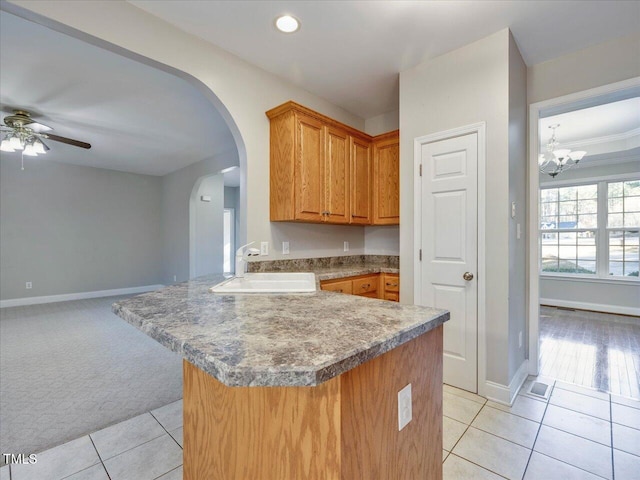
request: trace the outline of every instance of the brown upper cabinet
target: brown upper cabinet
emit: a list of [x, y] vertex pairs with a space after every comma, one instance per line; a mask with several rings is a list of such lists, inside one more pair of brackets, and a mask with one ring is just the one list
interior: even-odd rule
[[[340, 224], [377, 225], [398, 223], [398, 131], [373, 137], [293, 102], [288, 102], [267, 112], [270, 124], [270, 221], [287, 221]], [[395, 151], [392, 145], [395, 140]]]
[[373, 220], [373, 224], [378, 225], [382, 225], [399, 224], [399, 132], [396, 131], [376, 137], [374, 141], [373, 210], [374, 214]]

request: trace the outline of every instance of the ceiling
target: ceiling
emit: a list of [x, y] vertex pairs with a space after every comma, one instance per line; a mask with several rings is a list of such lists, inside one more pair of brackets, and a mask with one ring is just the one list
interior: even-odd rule
[[[4, 116], [13, 108], [29, 109], [37, 120], [53, 128], [55, 134], [92, 143], [92, 148], [88, 150], [48, 141], [51, 150], [46, 154], [47, 160], [152, 175], [164, 175], [200, 160], [235, 149], [231, 133], [222, 118], [210, 103], [193, 87], [184, 80], [170, 74], [94, 46], [0, 10], [0, 102]], [[3, 158], [19, 158], [20, 153], [2, 153]]]
[[[398, 73], [424, 61], [480, 39], [506, 27], [510, 28], [527, 65], [533, 65], [590, 46], [640, 31], [640, 1], [547, 1], [543, 0], [423, 1], [253, 1], [129, 0], [132, 4], [216, 45], [321, 97], [365, 119], [397, 109], [399, 92]], [[284, 13], [292, 14], [301, 21], [301, 29], [295, 34], [281, 34], [273, 25], [275, 17]]]
[[560, 148], [568, 148], [572, 150], [584, 150], [588, 153], [580, 163], [586, 165], [593, 163], [638, 160], [640, 153], [640, 95], [626, 99], [575, 110], [539, 119], [539, 131], [541, 152], [552, 135], [552, 131], [548, 126], [556, 124], [560, 125], [556, 130], [556, 137], [560, 144]]

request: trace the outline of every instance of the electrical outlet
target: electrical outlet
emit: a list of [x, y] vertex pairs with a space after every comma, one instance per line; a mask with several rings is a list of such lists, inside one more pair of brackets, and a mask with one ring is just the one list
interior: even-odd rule
[[412, 419], [412, 395], [411, 384], [409, 384], [398, 392], [398, 430], [401, 431]]
[[176, 282], [177, 282], [177, 275], [174, 275], [173, 277], [173, 281]]
[[290, 253], [289, 244], [289, 242], [287, 241], [283, 241], [282, 244], [282, 254], [284, 254], [285, 255]]
[[261, 256], [265, 256], [269, 254], [269, 246], [268, 242], [261, 242], [260, 250], [260, 254]]
[[523, 333], [521, 330], [519, 333], [519, 347], [522, 348], [523, 344]]
[[32, 283], [31, 281], [27, 281], [26, 284], [26, 289], [32, 289]]
[[349, 251], [349, 243], [348, 241], [344, 241], [344, 251], [347, 252]]

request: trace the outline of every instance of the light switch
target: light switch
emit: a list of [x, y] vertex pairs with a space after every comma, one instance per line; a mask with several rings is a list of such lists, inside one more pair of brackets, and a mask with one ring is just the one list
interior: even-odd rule
[[511, 217], [514, 218], [515, 218], [516, 214], [516, 202], [512, 202], [511, 205]]
[[521, 224], [519, 223], [517, 223], [516, 228], [517, 238], [518, 240], [521, 239]]
[[285, 255], [290, 253], [289, 244], [289, 242], [287, 241], [283, 241], [282, 244], [282, 254], [284, 254]]

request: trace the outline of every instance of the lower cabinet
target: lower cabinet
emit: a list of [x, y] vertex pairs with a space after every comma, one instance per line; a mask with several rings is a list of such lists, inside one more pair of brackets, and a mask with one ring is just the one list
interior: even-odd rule
[[382, 274], [372, 274], [321, 281], [320, 284], [321, 289], [324, 290], [373, 298], [376, 298], [399, 302], [399, 276], [395, 274], [380, 273]]

